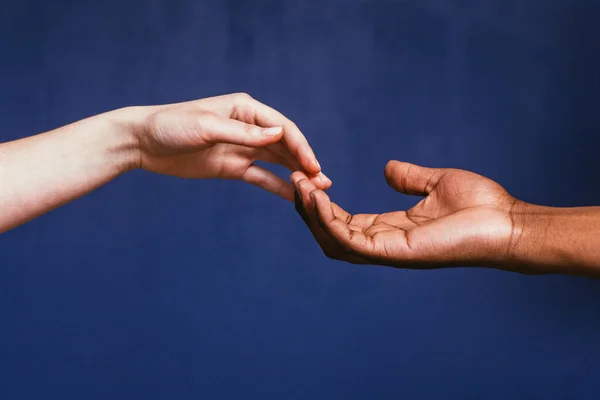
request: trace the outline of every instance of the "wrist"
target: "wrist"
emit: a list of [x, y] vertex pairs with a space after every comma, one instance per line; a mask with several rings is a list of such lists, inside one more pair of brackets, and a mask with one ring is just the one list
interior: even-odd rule
[[146, 107], [134, 106], [130, 106], [112, 111], [106, 114], [107, 118], [111, 125], [111, 130], [114, 134], [113, 142], [110, 151], [115, 157], [120, 172], [124, 172], [141, 168], [141, 138], [147, 130], [147, 116], [148, 112]]
[[546, 233], [549, 227], [551, 217], [547, 207], [540, 206], [517, 200], [510, 209], [509, 215], [512, 223], [511, 236], [504, 264], [505, 268], [517, 272], [529, 274], [549, 273], [553, 271], [539, 269], [545, 265], [541, 260], [543, 250], [545, 246]]
[[507, 265], [510, 269], [531, 274], [569, 274], [594, 277], [600, 277], [600, 249], [597, 238], [600, 237], [600, 207], [559, 208], [539, 206], [521, 203], [513, 211], [514, 228], [513, 243]]

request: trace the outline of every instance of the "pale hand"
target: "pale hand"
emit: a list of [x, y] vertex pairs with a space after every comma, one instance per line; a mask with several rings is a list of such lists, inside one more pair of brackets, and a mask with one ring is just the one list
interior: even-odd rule
[[136, 108], [136, 112], [140, 113], [142, 122], [137, 130], [140, 149], [139, 166], [148, 171], [185, 178], [216, 178], [241, 180], [258, 186], [293, 201], [293, 189], [290, 184], [269, 171], [253, 163], [258, 160], [281, 165], [292, 171], [305, 171], [316, 186], [324, 190], [331, 186], [331, 181], [324, 176], [313, 152], [307, 141], [296, 125], [280, 113], [245, 94], [233, 94], [177, 104]]

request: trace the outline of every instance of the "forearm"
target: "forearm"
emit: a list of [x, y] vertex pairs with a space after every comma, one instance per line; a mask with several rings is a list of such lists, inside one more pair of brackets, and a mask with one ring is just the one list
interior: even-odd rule
[[136, 125], [135, 109], [123, 109], [95, 116], [52, 131], [8, 143], [0, 144], [0, 234], [83, 195], [110, 181], [122, 173], [137, 166], [137, 144], [133, 133]]
[[543, 207], [522, 203], [517, 203], [512, 212], [514, 231], [509, 258], [509, 263], [517, 270], [534, 273], [559, 273], [600, 277], [600, 207], [562, 208]]

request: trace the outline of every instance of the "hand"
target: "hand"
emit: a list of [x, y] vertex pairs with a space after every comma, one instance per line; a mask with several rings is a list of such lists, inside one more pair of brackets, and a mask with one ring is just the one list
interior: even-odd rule
[[330, 200], [326, 194], [317, 188], [300, 172], [293, 173], [291, 179], [296, 189], [296, 207], [326, 255], [331, 258], [358, 264], [377, 264], [405, 268], [435, 268], [480, 263], [489, 266], [502, 266], [509, 254], [514, 240], [514, 230], [511, 211], [517, 200], [510, 196], [500, 185], [482, 176], [464, 170], [427, 168], [393, 160], [385, 167], [385, 176], [389, 185], [400, 193], [425, 196], [417, 205], [407, 211], [399, 211], [381, 214], [363, 214], [351, 215]]
[[278, 112], [244, 94], [233, 94], [177, 104], [141, 108], [143, 122], [138, 130], [138, 140], [141, 150], [139, 162], [141, 168], [153, 172], [187, 178], [216, 178], [241, 180], [258, 186], [293, 201], [293, 189], [291, 185], [272, 173], [254, 164], [258, 160], [281, 165], [292, 171], [305, 171], [316, 186], [325, 190], [331, 186], [331, 181], [321, 173], [321, 169], [310, 146], [296, 125]]

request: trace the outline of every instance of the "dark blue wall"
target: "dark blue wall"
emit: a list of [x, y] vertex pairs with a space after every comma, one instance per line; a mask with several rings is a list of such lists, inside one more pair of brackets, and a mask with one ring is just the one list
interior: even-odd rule
[[[188, 181], [134, 172], [63, 208], [0, 237], [0, 399], [56, 399], [381, 398], [595, 398], [600, 387], [600, 287], [597, 282], [567, 277], [527, 277], [487, 270], [466, 269], [420, 272], [347, 265], [325, 259], [291, 206], [255, 188], [235, 182]], [[298, 123], [310, 140], [334, 184], [330, 195], [352, 211], [373, 212], [406, 208], [416, 201], [396, 194], [383, 182], [383, 166], [393, 158], [429, 165], [468, 168], [496, 179], [522, 200], [554, 205], [600, 205], [598, 154], [600, 127], [600, 1], [550, 0], [193, 1], [5, 1], [0, 1], [0, 140], [10, 140], [47, 130], [96, 113], [126, 105], [165, 103], [244, 90], [282, 111]]]

